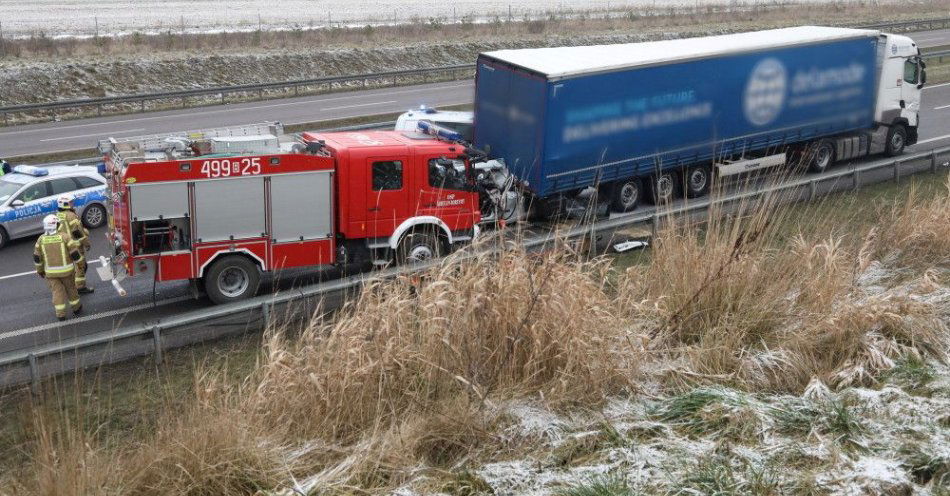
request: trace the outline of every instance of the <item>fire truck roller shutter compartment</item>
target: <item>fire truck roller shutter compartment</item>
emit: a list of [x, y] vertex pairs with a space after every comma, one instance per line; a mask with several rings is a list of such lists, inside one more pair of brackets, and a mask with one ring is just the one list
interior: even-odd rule
[[152, 183], [129, 185], [131, 209], [131, 214], [133, 221], [148, 221], [152, 220], [187, 217], [188, 211], [188, 194], [187, 183], [183, 182], [175, 183]]
[[280, 174], [271, 177], [272, 225], [274, 242], [279, 242], [324, 239], [331, 237], [333, 231], [332, 220], [332, 174], [329, 170], [299, 174]]
[[131, 208], [133, 241], [135, 246], [134, 253], [140, 254], [164, 253], [188, 249], [191, 226], [189, 214], [188, 187], [186, 182], [129, 185], [128, 189]]
[[196, 181], [195, 186], [195, 206], [196, 238], [202, 243], [235, 239], [259, 238], [266, 233], [265, 218], [265, 198], [263, 177], [252, 177], [248, 178], [231, 178], [219, 180]]

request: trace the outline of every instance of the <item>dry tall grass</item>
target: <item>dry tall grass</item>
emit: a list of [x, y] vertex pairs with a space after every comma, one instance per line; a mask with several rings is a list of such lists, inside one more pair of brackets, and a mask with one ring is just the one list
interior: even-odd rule
[[946, 270], [948, 194], [927, 203], [916, 199], [884, 216], [876, 230], [853, 238], [800, 236], [790, 244], [781, 238], [782, 210], [774, 200], [727, 217], [716, 211], [702, 226], [674, 222], [655, 239], [650, 264], [632, 267], [618, 277], [603, 258], [584, 259], [565, 247], [538, 255], [515, 251], [465, 262], [452, 258], [420, 279], [372, 283], [330, 323], [316, 317], [299, 333], [272, 332], [255, 372], [240, 384], [229, 384], [216, 373], [198, 377], [193, 409], [169, 412], [153, 434], [135, 446], [114, 446], [103, 433], [39, 417], [34, 426], [33, 464], [16, 477], [16, 492], [35, 494], [251, 494], [262, 488], [299, 487], [382, 493], [419, 474], [455, 467], [474, 457], [490, 458], [521, 447], [499, 434], [512, 421], [506, 414], [505, 401], [527, 397], [558, 407], [589, 406], [613, 395], [637, 394], [642, 383], [672, 390], [701, 383], [724, 384], [747, 390], [800, 393], [816, 377], [832, 387], [872, 383], [900, 357], [946, 360], [950, 336], [938, 309], [920, 297], [942, 287], [934, 271], [886, 291], [868, 292], [858, 281], [875, 259], [901, 265], [924, 259], [932, 270]]

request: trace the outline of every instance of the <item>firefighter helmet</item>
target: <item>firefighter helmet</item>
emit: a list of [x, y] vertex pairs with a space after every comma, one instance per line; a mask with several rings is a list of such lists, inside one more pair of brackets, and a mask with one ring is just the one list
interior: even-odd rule
[[58, 229], [59, 223], [59, 218], [55, 215], [51, 214], [44, 217], [43, 222], [43, 227], [46, 234], [51, 235], [56, 233]]
[[69, 194], [61, 194], [57, 199], [57, 204], [59, 209], [63, 210], [72, 208], [73, 201], [74, 199], [73, 195]]

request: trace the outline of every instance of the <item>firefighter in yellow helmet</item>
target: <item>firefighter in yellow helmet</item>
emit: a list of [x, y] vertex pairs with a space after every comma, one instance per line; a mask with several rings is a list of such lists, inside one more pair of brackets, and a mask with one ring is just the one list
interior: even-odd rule
[[43, 219], [44, 234], [37, 240], [34, 252], [34, 261], [36, 270], [39, 276], [46, 279], [51, 289], [53, 303], [56, 315], [59, 320], [66, 320], [67, 303], [71, 307], [74, 315], [79, 313], [83, 308], [75, 285], [74, 274], [76, 261], [80, 260], [79, 243], [62, 233], [59, 228], [59, 219], [54, 215], [48, 215]]
[[58, 211], [56, 215], [60, 223], [60, 231], [79, 243], [80, 254], [82, 258], [76, 262], [75, 277], [75, 284], [80, 295], [95, 292], [92, 288], [87, 286], [86, 279], [87, 263], [86, 254], [89, 250], [91, 245], [88, 232], [75, 212], [73, 205], [74, 197], [69, 194], [63, 194], [57, 198]]

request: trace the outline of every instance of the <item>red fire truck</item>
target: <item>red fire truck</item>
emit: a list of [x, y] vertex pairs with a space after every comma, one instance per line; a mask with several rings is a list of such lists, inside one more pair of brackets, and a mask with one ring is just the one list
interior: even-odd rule
[[110, 260], [103, 259], [100, 275], [123, 293], [120, 283], [125, 277], [147, 277], [159, 281], [190, 280], [217, 304], [239, 300], [256, 294], [263, 272], [290, 268], [335, 265], [364, 262], [379, 265], [410, 262], [438, 256], [478, 235], [479, 205], [468, 158], [462, 145], [412, 132], [380, 131], [286, 134], [278, 122], [250, 126], [100, 141], [99, 148], [105, 157], [111, 190], [110, 236], [115, 250]]

